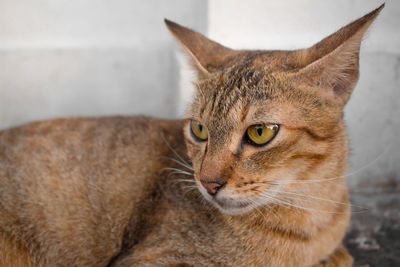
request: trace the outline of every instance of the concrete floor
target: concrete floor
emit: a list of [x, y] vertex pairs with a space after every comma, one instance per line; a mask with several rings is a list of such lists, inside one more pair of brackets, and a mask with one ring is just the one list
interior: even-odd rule
[[345, 244], [348, 249], [355, 259], [354, 266], [363, 267], [371, 267], [375, 266], [390, 267], [400, 266], [400, 191], [392, 191], [394, 192], [370, 193], [352, 193], [352, 204], [366, 208], [361, 210], [357, 207], [354, 207], [354, 211], [352, 215], [352, 221], [350, 230], [346, 237]]

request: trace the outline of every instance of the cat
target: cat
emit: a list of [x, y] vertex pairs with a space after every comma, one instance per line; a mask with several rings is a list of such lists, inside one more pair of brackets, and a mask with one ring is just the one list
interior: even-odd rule
[[310, 48], [293, 51], [250, 51], [229, 49], [189, 29], [167, 20], [166, 25], [174, 37], [182, 46], [198, 76], [195, 96], [184, 120], [170, 121], [144, 117], [75, 118], [53, 120], [33, 123], [0, 132], [0, 259], [2, 266], [352, 266], [352, 258], [343, 246], [342, 241], [349, 224], [351, 209], [345, 178], [348, 148], [343, 117], [343, 109], [358, 79], [360, 45], [365, 32], [385, 5], [375, 10], [341, 29]]

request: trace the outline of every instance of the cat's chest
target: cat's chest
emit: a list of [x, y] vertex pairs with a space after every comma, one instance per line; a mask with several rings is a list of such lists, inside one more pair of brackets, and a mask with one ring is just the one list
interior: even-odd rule
[[[149, 266], [163, 266], [166, 261], [170, 264], [175, 264], [180, 262], [188, 264], [192, 266], [274, 266], [274, 253], [276, 253], [276, 247], [281, 245], [271, 234], [244, 228], [238, 229], [225, 220], [222, 214], [214, 213], [219, 211], [210, 212], [210, 208], [205, 207], [201, 205], [182, 205], [178, 203], [174, 204], [168, 201], [168, 203], [160, 205], [160, 212], [163, 210], [162, 218], [158, 217], [159, 223], [147, 237], [133, 249], [130, 258], [135, 260], [134, 264], [144, 264], [139, 260], [143, 258], [150, 259]], [[161, 207], [164, 205], [167, 210]]]

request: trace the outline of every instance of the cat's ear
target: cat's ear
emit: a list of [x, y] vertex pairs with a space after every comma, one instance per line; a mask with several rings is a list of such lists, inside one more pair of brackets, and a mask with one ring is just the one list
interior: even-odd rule
[[361, 42], [368, 28], [383, 8], [384, 4], [368, 14], [344, 27], [339, 30], [308, 49], [299, 51], [298, 60], [299, 71], [295, 74], [296, 78], [296, 82], [301, 83], [314, 90], [318, 90], [323, 96], [328, 98], [343, 105], [347, 103], [351, 93], [358, 80], [359, 74], [359, 54]]
[[208, 74], [221, 69], [228, 60], [236, 51], [223, 46], [215, 42], [196, 32], [165, 19], [165, 22], [169, 30], [177, 41], [182, 45], [184, 52], [189, 58], [190, 63], [198, 72], [199, 76], [207, 76]]

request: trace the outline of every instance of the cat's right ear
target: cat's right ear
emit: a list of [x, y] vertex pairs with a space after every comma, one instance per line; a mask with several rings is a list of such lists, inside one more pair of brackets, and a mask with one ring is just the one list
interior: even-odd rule
[[180, 43], [192, 66], [197, 70], [199, 77], [207, 77], [211, 73], [223, 68], [225, 64], [236, 52], [236, 51], [223, 46], [215, 42], [196, 32], [175, 23], [166, 19], [165, 20], [166, 25], [176, 40]]
[[342, 106], [346, 104], [359, 78], [359, 56], [361, 43], [368, 29], [384, 7], [384, 3], [381, 6], [369, 13], [335, 32], [310, 48], [303, 50], [299, 50], [299, 55], [297, 63], [299, 70], [293, 74], [298, 85], [301, 84], [319, 93], [323, 98], [333, 102]]

